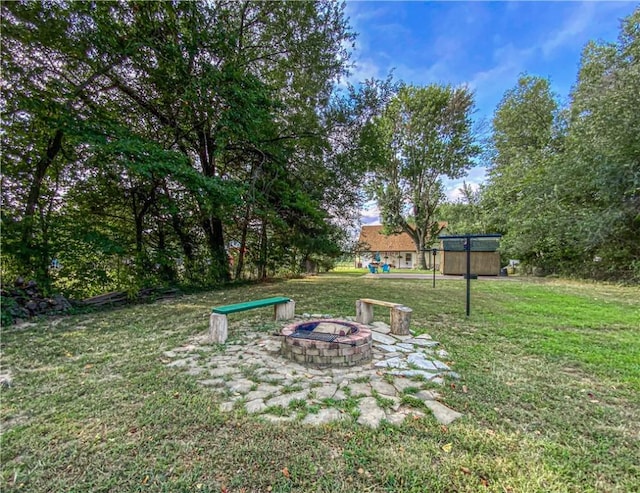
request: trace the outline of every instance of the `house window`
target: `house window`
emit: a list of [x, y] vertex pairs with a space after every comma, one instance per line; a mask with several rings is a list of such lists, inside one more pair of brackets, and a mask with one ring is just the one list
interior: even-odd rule
[[406, 253], [405, 255], [405, 259], [406, 263], [411, 263], [412, 259], [412, 254], [410, 253]]

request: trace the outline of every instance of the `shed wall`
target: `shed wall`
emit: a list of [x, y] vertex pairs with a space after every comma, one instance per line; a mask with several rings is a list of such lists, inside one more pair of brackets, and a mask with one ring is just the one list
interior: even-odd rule
[[[471, 252], [471, 274], [482, 275], [494, 275], [496, 276], [500, 274], [500, 256], [498, 252]], [[466, 274], [466, 252], [441, 251], [443, 261], [440, 263], [440, 272], [445, 275], [461, 275]]]

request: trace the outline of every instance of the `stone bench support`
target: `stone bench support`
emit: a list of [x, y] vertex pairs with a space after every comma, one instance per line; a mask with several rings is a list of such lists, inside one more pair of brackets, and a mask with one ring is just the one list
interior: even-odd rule
[[390, 310], [391, 333], [397, 335], [410, 335], [409, 329], [412, 309], [401, 304], [371, 299], [360, 299], [356, 301], [356, 322], [367, 325], [373, 321], [373, 305], [388, 307]]

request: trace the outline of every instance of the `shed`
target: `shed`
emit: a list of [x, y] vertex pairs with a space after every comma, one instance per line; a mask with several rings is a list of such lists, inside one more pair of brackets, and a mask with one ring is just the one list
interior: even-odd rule
[[[499, 246], [499, 238], [491, 237], [475, 237], [471, 239], [471, 275], [496, 276], [500, 275], [501, 262], [498, 250]], [[459, 238], [441, 238], [440, 248], [441, 252], [440, 272], [445, 275], [462, 275], [466, 274], [466, 262], [465, 239]]]

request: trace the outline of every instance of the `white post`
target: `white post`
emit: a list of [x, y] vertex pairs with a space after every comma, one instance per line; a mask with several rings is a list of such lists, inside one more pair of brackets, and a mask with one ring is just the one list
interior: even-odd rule
[[226, 315], [220, 314], [212, 313], [210, 317], [209, 334], [209, 343], [223, 344], [226, 342], [228, 331], [227, 319]]
[[295, 317], [295, 300], [290, 300], [289, 302], [282, 304], [275, 305], [274, 315], [276, 321], [281, 320], [289, 320]]

